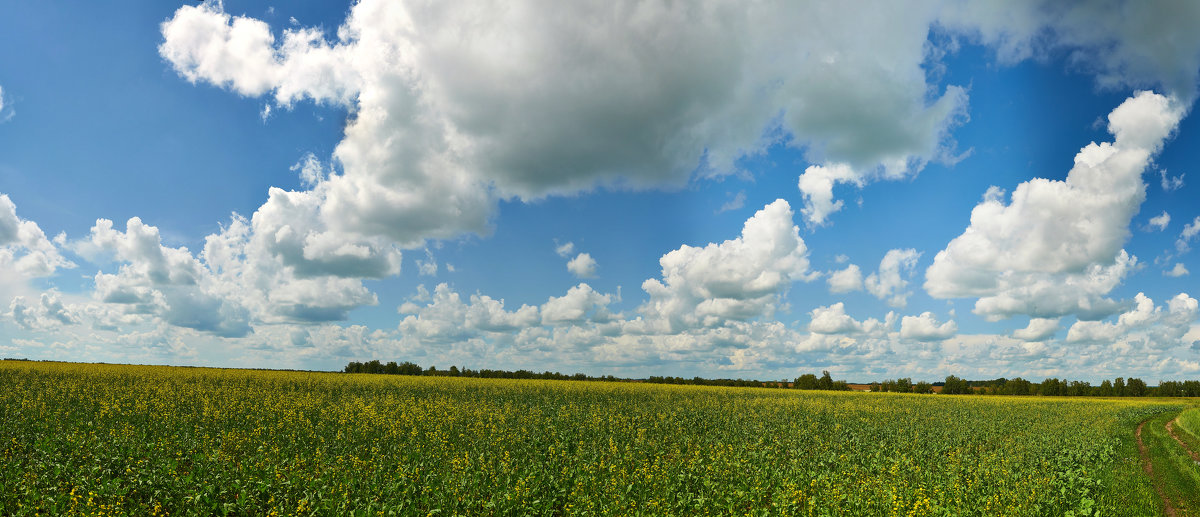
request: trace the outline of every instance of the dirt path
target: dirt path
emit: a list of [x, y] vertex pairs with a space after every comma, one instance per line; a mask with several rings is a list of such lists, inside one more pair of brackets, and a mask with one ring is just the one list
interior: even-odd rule
[[1177, 418], [1167, 422], [1166, 428], [1171, 437], [1175, 439], [1179, 444], [1189, 455], [1193, 461], [1200, 462], [1200, 454], [1190, 449], [1185, 442], [1182, 441], [1178, 436], [1175, 431], [1174, 425], [1177, 419]]
[[[1138, 424], [1136, 431], [1136, 435], [1140, 456], [1144, 471], [1150, 479], [1159, 497], [1163, 501], [1165, 515], [1172, 517], [1176, 516], [1176, 510], [1167, 497], [1160, 481], [1155, 478], [1153, 474], [1153, 468], [1149, 454], [1142, 438], [1142, 433], [1146, 420]], [[1171, 429], [1169, 422], [1168, 429]]]

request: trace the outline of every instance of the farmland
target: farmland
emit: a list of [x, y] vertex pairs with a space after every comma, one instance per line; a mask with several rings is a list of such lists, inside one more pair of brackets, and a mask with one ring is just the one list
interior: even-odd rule
[[[18, 362], [0, 362], [0, 514], [163, 514], [634, 515], [1066, 515], [1159, 515], [1162, 509], [1154, 487], [1143, 472], [1133, 431], [1140, 422], [1178, 415], [1188, 401], [938, 396], [610, 383], [419, 377]], [[1176, 421], [1178, 429], [1196, 428], [1199, 414], [1193, 409]]]

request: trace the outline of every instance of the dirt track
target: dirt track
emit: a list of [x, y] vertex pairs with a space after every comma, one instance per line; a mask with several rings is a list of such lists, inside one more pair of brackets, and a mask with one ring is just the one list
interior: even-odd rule
[[1178, 418], [1170, 420], [1166, 425], [1166, 428], [1171, 437], [1189, 454], [1193, 461], [1200, 462], [1200, 454], [1190, 449], [1185, 442], [1182, 441], [1175, 432], [1175, 423]]
[[[1143, 427], [1149, 419], [1140, 423], [1136, 430], [1136, 436], [1140, 455], [1144, 471], [1150, 479], [1158, 495], [1164, 506], [1164, 514], [1170, 517], [1174, 517], [1177, 512], [1168, 497], [1166, 497], [1162, 484], [1153, 474], [1153, 468], [1148, 450], [1143, 441], [1142, 436]], [[1168, 429], [1172, 430], [1170, 423], [1168, 423]]]

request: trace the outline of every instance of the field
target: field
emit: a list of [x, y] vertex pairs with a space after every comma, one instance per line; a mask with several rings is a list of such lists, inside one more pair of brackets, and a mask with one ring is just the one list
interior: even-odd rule
[[[878, 394], [589, 382], [525, 381], [17, 362], [4, 361], [0, 371], [0, 515], [81, 514], [580, 515], [1160, 515], [1163, 506], [1140, 461], [1134, 430], [1146, 419], [1175, 417], [1186, 404], [1176, 401]], [[1185, 411], [1176, 428], [1200, 425], [1200, 413]]]

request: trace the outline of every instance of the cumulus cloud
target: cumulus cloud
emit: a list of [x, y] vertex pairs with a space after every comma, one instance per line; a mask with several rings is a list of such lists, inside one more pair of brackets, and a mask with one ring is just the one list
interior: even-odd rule
[[1183, 340], [1197, 316], [1197, 301], [1183, 292], [1169, 300], [1165, 309], [1154, 304], [1153, 300], [1139, 292], [1135, 299], [1135, 307], [1119, 315], [1116, 322], [1090, 321], [1078, 321], [1069, 329], [1066, 341], [1070, 343], [1092, 343], [1109, 344], [1116, 349], [1133, 350], [1141, 349], [1162, 350], [1178, 346], [1187, 345]]
[[829, 215], [840, 210], [843, 206], [843, 200], [833, 200], [833, 187], [838, 183], [851, 183], [862, 187], [863, 179], [848, 164], [840, 163], [823, 166], [814, 165], [807, 168], [799, 178], [798, 187], [802, 194], [806, 204], [801, 211], [809, 225], [818, 226], [824, 224]]
[[1026, 341], [1042, 341], [1053, 337], [1059, 328], [1059, 318], [1031, 318], [1029, 324], [1024, 329], [1018, 329], [1013, 332], [1013, 337]]
[[1036, 178], [1019, 184], [1006, 205], [1002, 191], [994, 188], [972, 212], [970, 226], [938, 253], [926, 274], [925, 289], [936, 298], [978, 297], [974, 311], [993, 320], [1019, 314], [1048, 318], [1071, 314], [1087, 319], [1105, 317], [1119, 306], [1104, 296], [1119, 284], [1137, 260], [1121, 248], [1129, 236], [1129, 224], [1145, 197], [1145, 185], [1141, 176], [1151, 159], [1175, 129], [1184, 112], [1179, 102], [1151, 92], [1139, 92], [1116, 108], [1109, 116], [1108, 130], [1115, 136], [1114, 142], [1092, 143], [1080, 150], [1065, 182]]
[[579, 278], [592, 278], [596, 277], [597, 263], [588, 253], [581, 253], [569, 261], [566, 268], [574, 275]]
[[939, 323], [931, 312], [924, 312], [918, 316], [905, 316], [901, 319], [900, 338], [921, 341], [941, 341], [954, 336], [958, 329], [957, 325], [952, 319], [943, 323]]
[[121, 264], [116, 274], [96, 272], [93, 296], [98, 302], [124, 306], [127, 313], [155, 315], [171, 325], [193, 329], [227, 337], [241, 337], [251, 332], [248, 309], [228, 292], [234, 289], [222, 290], [208, 270], [186, 247], [174, 248], [162, 245], [158, 228], [144, 223], [135, 216], [127, 222], [125, 231], [117, 231], [110, 220], [100, 219], [92, 228], [88, 239], [77, 244], [76, 248], [79, 253], [94, 260], [113, 260]]
[[810, 311], [811, 320], [808, 326], [809, 333], [823, 335], [864, 335], [878, 338], [886, 336], [894, 328], [895, 320], [895, 314], [890, 311], [884, 321], [871, 318], [861, 322], [846, 314], [843, 302], [839, 302], [829, 306], [818, 307]]
[[880, 263], [878, 272], [872, 274], [867, 277], [864, 283], [866, 290], [879, 299], [886, 299], [888, 304], [894, 307], [903, 307], [907, 305], [907, 297], [912, 293], [906, 290], [908, 283], [907, 279], [912, 273], [921, 254], [914, 249], [894, 249], [888, 251]]
[[514, 311], [506, 311], [504, 300], [497, 300], [485, 295], [475, 294], [470, 296], [467, 302], [462, 301], [461, 296], [443, 283], [436, 286], [428, 305], [419, 306], [410, 302], [401, 307], [400, 312], [408, 314], [399, 324], [398, 328], [402, 336], [426, 343], [443, 344], [474, 338], [486, 333], [509, 332], [536, 325], [539, 321], [539, 307], [524, 305]]
[[53, 329], [61, 326], [79, 323], [79, 317], [76, 313], [76, 309], [65, 305], [56, 291], [42, 292], [38, 301], [35, 305], [29, 305], [21, 295], [13, 298], [9, 306], [9, 316], [22, 328], [28, 330], [42, 330]]
[[220, 2], [181, 7], [162, 27], [160, 53], [185, 80], [210, 83], [247, 96], [270, 96], [283, 107], [305, 98], [352, 107], [354, 116], [334, 156], [343, 171], [319, 191], [325, 219], [342, 229], [389, 236], [399, 242], [484, 230], [497, 197], [533, 198], [603, 185], [641, 187], [683, 183], [695, 170], [710, 176], [736, 172], [736, 160], [782, 142], [807, 149], [812, 161], [853, 168], [855, 184], [873, 177], [902, 177], [918, 170], [947, 146], [946, 131], [961, 117], [967, 101], [964, 88], [929, 84], [923, 65], [929, 56], [927, 36], [936, 14], [931, 5], [918, 9], [882, 2], [872, 8], [887, 13], [869, 17], [839, 6], [746, 5], [721, 0], [686, 6], [650, 6], [634, 2], [579, 3], [547, 9], [521, 3], [499, 11], [484, 3], [455, 6], [369, 0], [357, 3], [334, 35], [303, 27], [284, 28], [278, 41], [265, 21], [225, 13]]
[[1161, 231], [1165, 229], [1169, 223], [1171, 218], [1169, 214], [1164, 210], [1161, 214], [1150, 219], [1148, 223], [1149, 228], [1154, 230]]
[[1163, 274], [1166, 276], [1175, 277], [1179, 277], [1184, 276], [1189, 274], [1188, 269], [1181, 263], [1176, 263], [1172, 269], [1164, 271]]
[[685, 245], [661, 257], [662, 279], [648, 279], [641, 285], [651, 298], [641, 309], [643, 314], [668, 328], [676, 330], [701, 326], [717, 326], [728, 320], [743, 320], [766, 314], [772, 314], [782, 293], [795, 281], [811, 279], [806, 246], [793, 222], [793, 213], [789, 204], [781, 199], [766, 206], [745, 222], [740, 237], [720, 243], [711, 243], [702, 248]]
[[861, 324], [846, 314], [842, 301], [829, 306], [819, 307], [810, 312], [811, 320], [808, 327], [809, 332], [821, 334], [839, 334], [852, 333], [861, 331]]
[[863, 289], [863, 277], [859, 266], [850, 263], [846, 268], [828, 273], [827, 280], [830, 293], [837, 294], [844, 293]]
[[75, 268], [75, 264], [63, 257], [54, 243], [47, 239], [43, 231], [35, 222], [21, 219], [17, 215], [15, 205], [6, 194], [0, 194], [0, 280], [15, 280], [50, 276], [61, 268]]
[[611, 295], [598, 293], [586, 283], [582, 283], [569, 289], [563, 297], [551, 297], [541, 307], [542, 323], [547, 325], [581, 323], [589, 320], [594, 321], [607, 321], [613, 317], [606, 307], [614, 300]]

